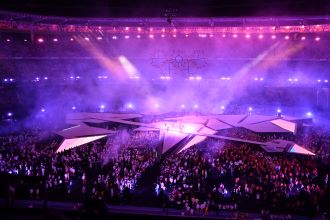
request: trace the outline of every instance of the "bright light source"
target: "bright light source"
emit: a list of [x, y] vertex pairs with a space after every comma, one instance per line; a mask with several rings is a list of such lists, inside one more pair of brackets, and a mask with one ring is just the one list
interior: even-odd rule
[[70, 76], [70, 79], [74, 79], [74, 76]]
[[312, 116], [312, 113], [311, 112], [307, 112], [307, 116]]
[[44, 41], [44, 39], [42, 38], [38, 38], [38, 40], [37, 40], [39, 43], [43, 43]]
[[141, 36], [139, 35], [137, 35], [137, 38], [141, 38]]
[[15, 80], [12, 78], [10, 78], [9, 81], [12, 82]]
[[212, 38], [213, 36], [213, 34], [208, 35]]
[[316, 37], [315, 40], [318, 41], [320, 40], [320, 37]]
[[196, 76], [196, 80], [201, 80], [203, 78], [200, 76]]
[[328, 80], [324, 80], [325, 83], [328, 83]]
[[102, 40], [102, 37], [99, 36], [98, 38], [97, 36], [97, 40]]
[[176, 38], [176, 35], [174, 33], [173, 37]]
[[11, 40], [7, 38], [6, 41], [8, 42], [12, 41]]
[[208, 36], [205, 34], [199, 34], [198, 36], [202, 38], [204, 38]]
[[226, 80], [230, 80], [231, 78], [232, 77], [227, 77]]
[[285, 37], [286, 41], [287, 40], [290, 38], [287, 34]]
[[222, 34], [222, 37], [225, 38], [227, 36], [224, 34]]
[[261, 78], [258, 80], [262, 81], [265, 79]]
[[139, 26], [137, 29], [140, 33], [141, 29]]
[[264, 36], [260, 34], [258, 37], [259, 39], [263, 39]]
[[248, 110], [251, 111], [253, 110], [252, 107], [249, 107]]
[[13, 115], [11, 114], [13, 113], [9, 112], [8, 111], [7, 116], [11, 117]]
[[189, 80], [194, 80], [196, 78], [192, 76], [191, 77], [190, 75]]
[[276, 36], [274, 35], [271, 36], [272, 39], [276, 39]]
[[245, 38], [249, 39], [251, 37], [250, 34], [246, 34], [245, 37]]
[[128, 31], [129, 29], [129, 27], [125, 27], [125, 30]]
[[154, 105], [155, 108], [159, 108], [159, 105], [157, 104]]
[[112, 39], [117, 39], [117, 36], [112, 36]]
[[38, 77], [36, 77], [35, 80], [38, 81], [41, 79]]
[[223, 110], [225, 109], [225, 106], [222, 105], [220, 108]]
[[237, 38], [238, 36], [239, 35], [235, 34], [234, 33], [233, 38]]
[[155, 35], [151, 34], [150, 33], [149, 38], [154, 38], [154, 36]]
[[277, 113], [281, 113], [281, 109], [277, 109]]
[[306, 40], [306, 37], [304, 36], [300, 38], [302, 39], [300, 40]]
[[163, 38], [166, 36], [163, 34], [160, 36]]
[[44, 80], [48, 80], [48, 77], [44, 77]]
[[294, 81], [297, 82], [299, 80], [296, 78], [294, 78]]
[[42, 107], [41, 112], [45, 112], [45, 109], [43, 108]]
[[72, 106], [72, 110], [75, 110], [77, 108], [74, 106]]
[[83, 38], [87, 41], [91, 40], [87, 37]]
[[182, 103], [181, 108], [185, 108], [185, 105], [183, 104]]
[[189, 37], [188, 33], [187, 35], [186, 33], [185, 37]]
[[105, 105], [101, 104], [103, 105], [100, 105], [100, 108], [103, 109], [105, 108]]
[[58, 42], [58, 40], [59, 39], [55, 38], [54, 37], [53, 42]]
[[128, 104], [127, 107], [131, 109], [132, 107], [133, 109], [133, 105], [132, 104]]
[[294, 80], [291, 78], [289, 78], [288, 81], [292, 82]]
[[27, 42], [27, 39], [24, 39], [24, 42]]
[[197, 109], [198, 107], [197, 103], [196, 105], [195, 103], [194, 108]]
[[321, 80], [320, 79], [317, 80], [320, 84]]
[[256, 81], [260, 80], [256, 77], [253, 79]]
[[70, 41], [74, 41], [74, 38], [70, 38]]
[[130, 37], [131, 36], [127, 35], [126, 34], [125, 39], [129, 39]]

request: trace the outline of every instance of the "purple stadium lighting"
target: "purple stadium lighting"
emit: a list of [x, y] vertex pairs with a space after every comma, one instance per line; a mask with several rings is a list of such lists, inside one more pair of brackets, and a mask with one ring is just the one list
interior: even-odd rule
[[87, 41], [91, 40], [87, 37], [83, 38]]
[[233, 38], [237, 38], [238, 36], [239, 35], [235, 34], [234, 33]]
[[225, 38], [226, 36], [226, 34], [222, 34], [222, 37]]
[[301, 40], [306, 40], [306, 38], [307, 37], [303, 36], [302, 35]]
[[141, 29], [139, 26], [137, 29], [140, 33]]
[[48, 80], [48, 77], [44, 77], [44, 80]]
[[155, 108], [159, 108], [159, 104], [155, 104], [154, 106]]
[[290, 38], [287, 34], [284, 38], [287, 40], [291, 39]]
[[117, 36], [112, 36], [112, 39], [117, 39]]
[[222, 105], [220, 108], [222, 109], [220, 110], [224, 110], [225, 108], [226, 107]]
[[306, 115], [310, 117], [311, 115], [312, 117], [312, 113], [311, 112], [307, 112]]
[[70, 38], [70, 41], [74, 41], [74, 38]]
[[126, 106], [130, 109], [134, 108], [132, 107], [134, 106], [130, 103]]
[[12, 82], [15, 80], [12, 78], [10, 78], [9, 81]]
[[281, 113], [281, 109], [278, 108], [277, 111], [277, 113]]
[[320, 41], [320, 37], [316, 37], [315, 40], [316, 41]]
[[43, 43], [44, 41], [44, 39], [42, 38], [38, 38], [37, 42], [38, 40], [38, 43]]
[[264, 36], [261, 34], [257, 37], [260, 39], [263, 39]]
[[125, 39], [129, 39], [130, 37], [131, 36], [127, 35], [126, 34]]
[[183, 109], [184, 107], [185, 109], [185, 105], [183, 103], [180, 107]]
[[137, 35], [137, 38], [141, 38], [141, 36], [139, 35]]
[[27, 39], [24, 39], [24, 42], [27, 42]]
[[251, 35], [250, 34], [246, 34], [245, 37], [245, 38], [250, 39]]
[[12, 115], [11, 111], [10, 113], [9, 111], [7, 114], [8, 117], [11, 117]]
[[173, 34], [173, 37], [176, 38], [176, 34]]
[[5, 77], [4, 82], [8, 82], [8, 78], [7, 80]]
[[276, 36], [274, 35], [271, 36], [272, 39], [276, 39]]
[[102, 37], [99, 36], [98, 38], [97, 36], [97, 40], [102, 40]]
[[100, 105], [100, 108], [103, 109], [105, 108], [105, 105], [101, 104], [103, 105]]
[[197, 109], [198, 107], [197, 103], [196, 105], [195, 103], [194, 108]]
[[77, 108], [74, 106], [72, 106], [72, 110], [75, 110]]
[[54, 37], [53, 42], [58, 42], [58, 40], [59, 39], [55, 38]]
[[166, 36], [163, 34], [160, 36], [163, 38]]
[[149, 38], [154, 38], [154, 36], [155, 35], [151, 34], [150, 33]]
[[8, 37], [6, 40], [6, 42], [10, 42], [11, 41]]
[[247, 109], [251, 112], [253, 110], [252, 107], [250, 107]]
[[329, 83], [328, 82], [327, 78], [326, 80], [324, 80], [325, 83]]
[[45, 109], [43, 108], [42, 107], [41, 112], [45, 112]]

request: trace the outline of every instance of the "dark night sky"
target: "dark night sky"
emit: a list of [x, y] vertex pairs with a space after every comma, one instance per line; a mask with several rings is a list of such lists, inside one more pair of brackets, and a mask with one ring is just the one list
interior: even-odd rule
[[265, 1], [257, 0], [190, 0], [122, 0], [69, 0], [58, 3], [61, 1], [39, 0], [2, 0], [0, 3], [0, 9], [3, 10], [21, 12], [44, 15], [78, 17], [160, 17], [165, 9], [173, 9], [178, 12], [173, 13], [180, 17], [229, 17], [252, 16], [313, 16], [320, 15], [322, 16], [330, 14], [330, 1], [326, 0], [264, 0]]

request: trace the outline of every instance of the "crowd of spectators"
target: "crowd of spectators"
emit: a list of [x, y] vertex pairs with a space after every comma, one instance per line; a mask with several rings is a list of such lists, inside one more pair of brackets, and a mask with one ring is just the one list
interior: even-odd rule
[[[216, 212], [225, 211], [232, 211], [260, 212], [265, 215], [270, 214], [282, 214], [286, 213], [308, 215], [317, 215], [328, 209], [329, 199], [329, 171], [319, 159], [320, 155], [324, 159], [329, 152], [327, 146], [329, 135], [321, 130], [314, 129], [295, 136], [298, 144], [304, 144], [315, 150], [317, 157], [267, 153], [257, 146], [211, 138], [180, 153], [174, 153], [160, 159], [160, 172], [155, 187], [155, 196], [160, 198], [164, 209], [171, 208], [179, 209], [185, 215], [208, 215], [209, 209]], [[46, 134], [38, 129], [30, 129], [17, 134], [4, 135], [0, 137], [0, 173], [5, 177], [1, 183], [1, 195], [8, 193], [9, 200], [16, 199], [42, 199], [79, 202], [89, 198], [105, 201], [112, 204], [128, 204], [138, 182], [145, 171], [156, 163], [160, 156], [157, 150], [160, 138], [158, 132], [140, 132], [125, 130], [88, 144], [58, 153], [54, 153], [59, 143], [55, 140], [40, 144]], [[259, 137], [249, 132], [239, 134], [237, 130], [233, 130], [232, 135], [238, 134], [240, 138], [256, 140], [265, 140], [270, 137]]]
[[87, 198], [99, 199], [107, 201], [111, 203], [122, 203], [128, 201], [129, 197], [142, 173], [149, 167], [153, 165], [157, 157], [156, 149], [151, 145], [142, 148], [137, 139], [140, 139], [142, 143], [147, 139], [156, 139], [156, 134], [146, 133], [143, 135], [137, 132], [129, 134], [136, 137], [132, 138], [133, 142], [124, 142], [121, 146], [117, 148], [118, 152], [117, 157], [108, 158], [107, 154], [112, 146], [113, 137], [106, 138], [56, 154], [56, 143], [53, 143], [42, 150], [36, 150], [34, 142], [38, 140], [38, 135], [32, 131], [16, 135], [12, 135], [5, 137], [1, 137], [3, 149], [0, 155], [0, 172], [18, 178], [9, 178], [8, 185], [11, 196], [18, 198], [40, 199], [46, 196], [51, 200], [55, 200], [82, 201]]
[[254, 146], [249, 146], [245, 144], [231, 143], [220, 141], [210, 140], [208, 146], [201, 144], [178, 154], [172, 155], [164, 160], [161, 169], [161, 173], [155, 188], [156, 192], [167, 206], [181, 209], [184, 214], [207, 215], [209, 208], [218, 212], [222, 210], [261, 211], [265, 213], [288, 213], [308, 215], [315, 215], [327, 209], [325, 200], [328, 195], [328, 172], [323, 169], [314, 158], [288, 155], [269, 155]]

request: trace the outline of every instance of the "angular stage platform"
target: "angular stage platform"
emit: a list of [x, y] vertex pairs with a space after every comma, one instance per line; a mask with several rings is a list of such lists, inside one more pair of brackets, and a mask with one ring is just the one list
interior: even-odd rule
[[271, 134], [280, 133], [295, 134], [299, 124], [310, 123], [312, 118], [297, 118], [285, 116], [249, 115], [226, 115], [222, 114], [216, 115], [187, 115], [176, 117], [168, 116], [172, 114], [161, 115], [125, 114], [101, 113], [72, 113], [67, 115], [66, 122], [72, 126], [57, 133], [65, 139], [57, 151], [58, 152], [85, 144], [118, 132], [117, 129], [110, 129], [100, 128], [100, 125], [118, 125], [123, 126], [138, 132], [159, 131], [159, 136], [163, 143], [162, 153], [166, 153], [170, 149], [184, 139], [189, 137], [187, 142], [181, 148], [178, 152], [182, 151], [205, 140], [207, 137], [260, 145], [266, 152], [285, 152], [312, 155], [316, 154], [298, 145], [293, 142], [281, 140], [275, 140], [268, 142], [260, 142], [225, 136], [216, 134], [223, 130], [235, 128], [246, 130], [256, 133], [266, 133]]

